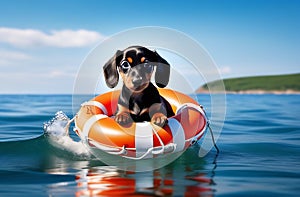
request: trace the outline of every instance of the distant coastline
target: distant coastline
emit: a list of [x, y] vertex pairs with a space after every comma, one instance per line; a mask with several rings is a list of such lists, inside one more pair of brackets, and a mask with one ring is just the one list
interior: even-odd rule
[[[240, 78], [236, 78], [224, 79], [223, 81], [225, 88], [225, 93], [228, 94], [300, 94], [300, 73], [295, 74], [281, 75], [266, 76], [244, 77]], [[222, 81], [214, 81], [203, 85], [196, 90], [196, 93], [201, 93], [205, 94], [210, 93], [221, 93], [218, 88]]]

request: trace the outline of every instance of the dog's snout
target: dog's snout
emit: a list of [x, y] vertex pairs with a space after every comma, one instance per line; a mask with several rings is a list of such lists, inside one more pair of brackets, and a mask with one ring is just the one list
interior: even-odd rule
[[142, 85], [143, 81], [143, 78], [140, 72], [135, 67], [130, 73], [130, 78], [131, 76], [132, 83], [134, 87], [140, 87], [138, 86]]
[[136, 85], [136, 87], [141, 85], [142, 83], [142, 77], [141, 76], [137, 76], [133, 78], [132, 82], [135, 87]]

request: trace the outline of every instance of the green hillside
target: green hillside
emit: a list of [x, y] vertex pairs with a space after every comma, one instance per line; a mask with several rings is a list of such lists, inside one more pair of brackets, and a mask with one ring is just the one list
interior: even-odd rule
[[[225, 79], [223, 80], [225, 87], [226, 91], [231, 91], [235, 92], [244, 91], [254, 90], [273, 91], [284, 91], [289, 90], [296, 91], [300, 91], [300, 73], [296, 74], [283, 75], [267, 76], [263, 76], [247, 77], [239, 78]], [[214, 81], [214, 82], [207, 83], [212, 87], [218, 84], [218, 81]], [[201, 90], [207, 90], [207, 84], [206, 84], [199, 88], [199, 92]]]

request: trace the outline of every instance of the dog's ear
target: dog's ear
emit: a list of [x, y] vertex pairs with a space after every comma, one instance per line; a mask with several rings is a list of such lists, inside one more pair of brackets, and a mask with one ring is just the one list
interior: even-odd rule
[[118, 63], [119, 65], [118, 59], [120, 59], [120, 55], [122, 54], [122, 51], [118, 50], [114, 56], [103, 66], [105, 80], [107, 85], [109, 88], [113, 88], [117, 85], [119, 80], [119, 76], [117, 68]]
[[164, 59], [155, 51], [154, 52], [156, 56], [157, 62], [157, 64], [155, 76], [155, 80], [156, 84], [158, 87], [162, 88], [166, 87], [169, 81], [170, 73], [170, 64]]

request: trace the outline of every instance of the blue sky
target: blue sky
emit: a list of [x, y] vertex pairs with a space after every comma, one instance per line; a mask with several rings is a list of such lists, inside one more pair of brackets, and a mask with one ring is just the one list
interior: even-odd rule
[[286, 0], [279, 1], [275, 0], [228, 0], [224, 1], [210, 0], [179, 1], [163, 0], [147, 1], [143, 0], [109, 1], [92, 0], [84, 1], [67, 1], [49, 0], [37, 1], [30, 0], [24, 1], [0, 0], [0, 93], [72, 93], [74, 81], [81, 63], [88, 54], [101, 40], [126, 29], [145, 26], [161, 26], [175, 29], [185, 33], [200, 43], [209, 53], [218, 67], [223, 78], [258, 75], [268, 75], [300, 72], [300, 1]]

